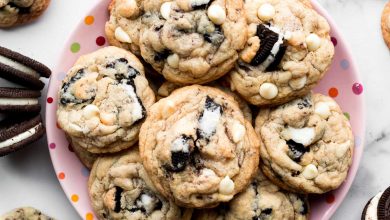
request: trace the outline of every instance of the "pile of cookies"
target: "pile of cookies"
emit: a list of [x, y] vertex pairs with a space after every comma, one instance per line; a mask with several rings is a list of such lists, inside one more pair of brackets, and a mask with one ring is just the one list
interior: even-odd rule
[[110, 18], [106, 25], [106, 34], [111, 46], [81, 57], [69, 71], [60, 88], [57, 115], [59, 125], [64, 131], [79, 158], [91, 171], [88, 185], [92, 206], [99, 219], [307, 219], [310, 213], [307, 194], [322, 194], [339, 187], [346, 178], [352, 159], [354, 141], [350, 124], [336, 102], [328, 96], [310, 92], [330, 67], [334, 54], [334, 47], [329, 37], [330, 27], [326, 20], [313, 9], [308, 0], [113, 0], [109, 6]]

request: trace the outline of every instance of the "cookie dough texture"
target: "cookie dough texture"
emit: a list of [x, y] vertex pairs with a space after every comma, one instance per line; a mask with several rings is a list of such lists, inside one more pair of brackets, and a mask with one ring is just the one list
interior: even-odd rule
[[347, 119], [335, 101], [329, 97], [319, 94], [309, 94], [303, 98], [294, 100], [288, 103], [273, 109], [262, 109], [256, 119], [256, 130], [261, 140], [261, 150], [262, 168], [265, 174], [276, 184], [284, 189], [301, 193], [313, 193], [320, 194], [338, 188], [345, 179], [352, 161], [354, 139], [349, 121]]
[[[320, 81], [329, 68], [334, 55], [334, 47], [329, 36], [330, 28], [328, 22], [321, 16], [317, 12], [313, 10], [307, 1], [291, 0], [278, 0], [274, 1], [262, 0], [246, 0], [245, 5], [247, 22], [249, 26], [248, 31], [248, 40], [244, 49], [240, 52], [239, 59], [234, 70], [230, 72], [231, 87], [239, 92], [246, 100], [252, 104], [260, 106], [273, 106], [285, 103], [295, 98], [304, 96]], [[266, 5], [274, 10], [262, 12], [264, 15], [260, 16], [258, 11]], [[271, 17], [266, 17], [268, 21], [261, 20], [259, 16], [264, 20], [265, 13], [271, 13]]]
[[259, 161], [259, 141], [250, 122], [246, 121], [237, 103], [232, 97], [215, 88], [194, 85], [175, 90], [169, 97], [162, 99], [152, 106], [148, 117], [142, 126], [140, 134], [140, 152], [145, 168], [154, 184], [157, 190], [180, 206], [201, 208], [208, 207], [214, 207], [221, 202], [226, 202], [232, 199], [234, 195], [244, 190], [256, 173]]
[[385, 7], [383, 11], [381, 21], [381, 25], [383, 37], [388, 47], [390, 48], [390, 2], [388, 2]]
[[151, 219], [182, 220], [190, 219], [191, 215], [191, 210], [183, 209], [178, 207], [171, 201], [169, 201], [156, 192], [143, 166], [137, 149], [133, 149], [117, 156], [102, 157], [97, 160], [92, 169], [88, 185], [90, 197], [92, 202], [92, 206], [99, 219], [129, 219], [140, 220]]
[[69, 71], [60, 88], [57, 115], [58, 122], [60, 126], [72, 140], [80, 146], [92, 153], [113, 153], [130, 147], [138, 141], [138, 136], [141, 123], [147, 115], [147, 111], [155, 100], [154, 94], [149, 86], [144, 74], [144, 68], [137, 58], [129, 52], [115, 47], [108, 47], [86, 55], [82, 56]]
[[18, 208], [11, 211], [1, 216], [0, 217], [1, 220], [54, 220], [54, 218], [49, 217], [45, 215], [40, 211], [34, 208], [30, 207], [21, 207], [23, 208]]
[[[168, 80], [180, 84], [203, 84], [214, 80], [226, 74], [233, 68], [238, 56], [238, 50], [242, 50], [246, 42], [247, 32], [247, 25], [245, 21], [244, 5], [242, 0], [208, 0], [204, 1], [192, 0], [177, 0], [171, 2], [164, 16], [160, 14], [160, 8], [158, 10], [151, 10], [144, 14], [142, 21], [145, 27], [140, 36], [140, 42], [141, 54], [145, 61], [149, 63]], [[210, 17], [214, 19], [214, 24]]]
[[21, 24], [27, 23], [32, 21], [39, 17], [46, 9], [50, 5], [50, 0], [0, 0], [0, 28], [6, 28]]
[[200, 220], [219, 219], [228, 220], [237, 220], [260, 219], [287, 220], [303, 220], [308, 219], [309, 213], [309, 206], [307, 198], [305, 195], [291, 193], [284, 191], [270, 181], [260, 172], [259, 172], [249, 186], [242, 192], [236, 196], [228, 203], [224, 203], [213, 209], [199, 210], [194, 211], [193, 220]]

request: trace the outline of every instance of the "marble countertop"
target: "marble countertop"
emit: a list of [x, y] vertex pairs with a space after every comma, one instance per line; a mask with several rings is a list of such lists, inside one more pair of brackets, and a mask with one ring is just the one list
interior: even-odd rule
[[[382, 39], [380, 29], [380, 18], [381, 12], [387, 0], [318, 0], [329, 12], [337, 23], [342, 33], [348, 41], [353, 55], [357, 62], [365, 90], [367, 117], [367, 128], [365, 150], [356, 179], [346, 198], [332, 219], [360, 219], [361, 212], [365, 204], [372, 196], [390, 185], [390, 174], [387, 168], [390, 162], [390, 99], [388, 90], [390, 77], [390, 53]], [[24, 150], [0, 159], [0, 214], [16, 207], [30, 205], [36, 207], [49, 214], [59, 219], [79, 219], [78, 215], [67, 199], [60, 186], [53, 168], [45, 140], [44, 139]], [[66, 39], [80, 19], [84, 17], [89, 9], [97, 0], [68, 0], [64, 1], [53, 0], [47, 12], [39, 21], [27, 26], [10, 30], [0, 30], [0, 45], [19, 51], [53, 67]]]

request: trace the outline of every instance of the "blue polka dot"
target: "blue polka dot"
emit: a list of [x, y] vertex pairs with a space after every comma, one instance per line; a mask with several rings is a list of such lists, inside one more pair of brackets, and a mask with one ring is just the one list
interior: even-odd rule
[[345, 70], [346, 70], [349, 68], [349, 64], [350, 65], [348, 60], [344, 59], [340, 62], [341, 67]]
[[56, 77], [58, 81], [62, 81], [66, 76], [66, 73], [64, 72], [60, 72], [56, 74]]
[[361, 143], [361, 141], [360, 137], [356, 136], [355, 137], [355, 148], [360, 147]]
[[82, 167], [81, 172], [84, 177], [89, 177], [90, 172], [86, 167]]

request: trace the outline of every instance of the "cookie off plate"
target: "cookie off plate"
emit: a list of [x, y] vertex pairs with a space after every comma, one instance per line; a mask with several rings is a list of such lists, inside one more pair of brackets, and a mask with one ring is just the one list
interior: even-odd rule
[[[63, 51], [58, 58], [59, 62], [52, 74], [50, 81], [46, 106], [46, 122], [48, 142], [48, 146], [57, 176], [68, 198], [83, 219], [97, 219], [90, 204], [87, 188], [87, 184], [89, 171], [79, 160], [66, 139], [64, 132], [57, 125], [56, 113], [57, 93], [63, 79], [78, 57], [84, 54], [92, 52], [108, 45], [104, 31], [105, 22], [108, 20], [109, 16], [107, 8], [111, 0], [101, 0], [88, 14], [80, 18], [80, 23], [69, 38], [64, 47]], [[317, 92], [331, 96], [339, 103], [343, 110], [346, 117], [350, 120], [355, 138], [355, 144], [353, 162], [346, 180], [339, 189], [322, 195], [310, 196], [311, 210], [311, 219], [330, 219], [345, 197], [355, 177], [363, 151], [363, 147], [365, 130], [364, 85], [360, 81], [356, 67], [345, 40], [341, 36], [335, 23], [322, 7], [316, 2], [311, 2], [317, 11], [328, 19], [332, 29], [331, 35], [335, 48], [335, 57], [331, 68], [319, 85], [315, 88], [315, 92]]]

